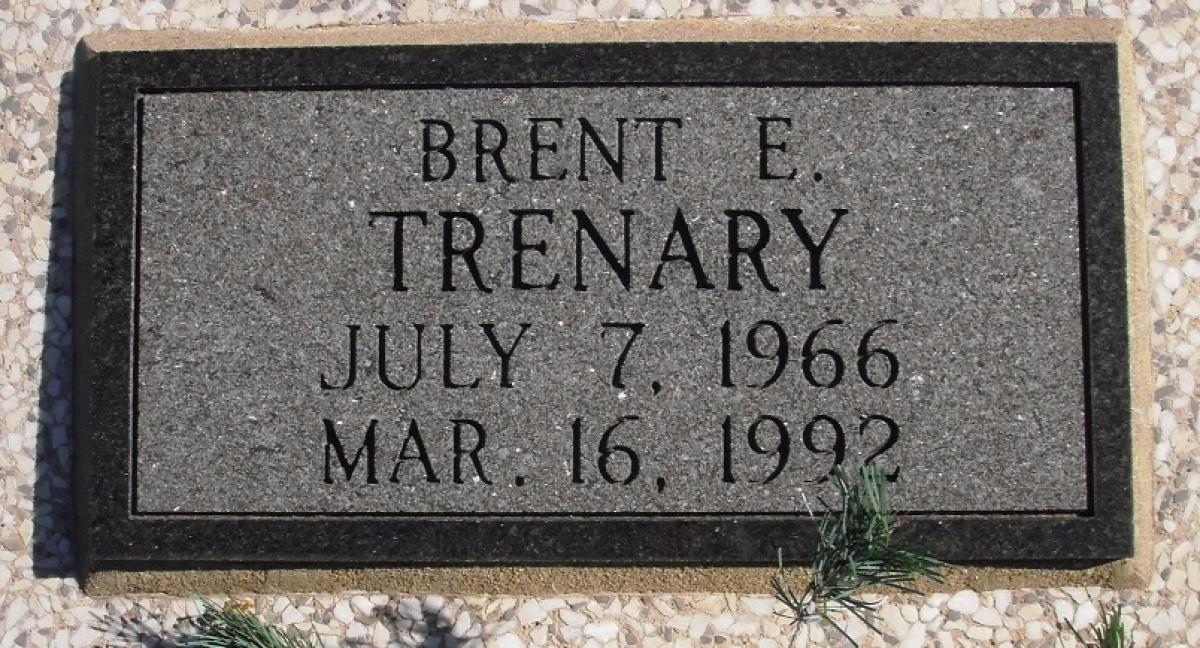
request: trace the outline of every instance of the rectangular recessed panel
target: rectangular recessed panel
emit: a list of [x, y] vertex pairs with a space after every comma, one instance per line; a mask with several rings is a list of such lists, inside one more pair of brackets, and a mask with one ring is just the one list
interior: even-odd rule
[[154, 93], [142, 99], [137, 486], [138, 512], [639, 513], [793, 512], [832, 492], [818, 484], [833, 466], [872, 462], [895, 474], [897, 500], [917, 511], [1027, 511], [1087, 509], [1087, 476], [1076, 160], [1072, 89], [981, 86], [768, 87], [617, 87]]

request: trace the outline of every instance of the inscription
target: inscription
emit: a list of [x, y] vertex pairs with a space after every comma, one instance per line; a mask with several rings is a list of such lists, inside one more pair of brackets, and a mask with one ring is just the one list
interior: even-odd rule
[[[788, 512], [828, 494], [828, 476], [836, 466], [881, 465], [904, 505], [921, 510], [1074, 509], [1086, 505], [1079, 289], [1071, 92], [1040, 88], [707, 88], [714, 110], [689, 104], [694, 88], [298, 92], [286, 107], [255, 93], [155, 94], [146, 102], [141, 379], [144, 404], [224, 385], [231, 394], [219, 413], [173, 421], [153, 415], [138, 460], [143, 476], [180, 464], [158, 433], [172, 429], [236, 466], [230, 479], [204, 495], [154, 478], [139, 499], [146, 510], [473, 512]], [[957, 487], [937, 474], [967, 475], [981, 448], [1006, 458], [989, 494]], [[269, 109], [315, 128], [304, 141], [260, 137], [248, 130]], [[1068, 468], [1030, 484], [1015, 459], [1049, 455]], [[1020, 181], [977, 178], [970, 169], [995, 162]], [[280, 474], [262, 497], [240, 475]], [[237, 322], [212, 308], [233, 295]], [[893, 133], [888, 114], [907, 114], [913, 123]], [[209, 221], [186, 219], [189, 201], [202, 205]], [[225, 113], [235, 134], [205, 125]]]

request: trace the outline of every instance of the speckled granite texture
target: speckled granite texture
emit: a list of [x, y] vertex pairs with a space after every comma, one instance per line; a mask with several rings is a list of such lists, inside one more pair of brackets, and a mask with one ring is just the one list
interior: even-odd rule
[[[907, 88], [602, 88], [161, 94], [143, 99], [137, 501], [140, 512], [695, 512], [804, 511], [803, 491], [814, 502], [833, 490], [812, 485], [833, 463], [799, 443], [803, 427], [817, 414], [842, 420], [847, 462], [859, 463], [886, 444], [881, 422], [855, 435], [859, 415], [886, 415], [899, 424], [898, 441], [879, 456], [880, 465], [902, 470], [893, 492], [906, 509], [925, 511], [1085, 510], [1088, 506], [1072, 95], [1068, 88], [941, 87]], [[593, 179], [522, 183], [525, 115], [583, 116], [610, 135], [614, 118], [674, 115], [686, 126], [669, 135], [662, 182], [654, 180], [650, 129], [629, 129], [622, 183], [592, 166]], [[413, 115], [442, 119], [469, 132], [472, 117], [498, 120], [512, 132], [506, 166], [515, 184], [456, 178], [423, 186], [418, 171], [421, 129]], [[456, 294], [442, 292], [442, 238], [436, 212], [426, 227], [406, 222], [406, 293], [393, 292], [392, 226], [368, 228], [369, 210], [475, 210], [487, 234], [477, 258], [490, 293], [479, 292], [459, 265]], [[582, 417], [589, 455], [596, 430], [628, 414], [640, 417], [612, 438], [638, 452], [638, 470], [628, 485], [606, 485], [590, 466], [571, 484], [572, 420]], [[631, 289], [622, 289], [589, 250], [586, 270], [574, 279], [572, 209], [584, 209], [606, 235], [621, 231], [620, 209], [631, 209]], [[736, 291], [727, 282], [725, 209], [755, 209], [771, 229], [763, 263], [773, 294], [745, 267]], [[811, 168], [799, 182], [756, 181], [758, 129], [754, 114], [804, 116], [785, 161]], [[381, 485], [365, 485], [363, 474], [323, 486], [327, 418], [352, 452], [369, 419], [376, 419]], [[647, 290], [676, 209], [682, 210], [711, 290], [698, 290], [692, 271], [675, 262], [662, 274], [663, 290]], [[778, 381], [763, 389], [774, 362], [755, 362], [742, 350], [745, 331], [763, 317], [779, 322], [796, 348]], [[865, 331], [885, 318], [897, 321], [871, 338], [897, 355], [897, 383], [884, 390], [863, 384], [850, 355]], [[554, 209], [553, 220], [526, 218], [523, 241], [546, 241], [546, 253], [525, 261], [525, 282], [561, 281], [557, 290], [512, 290], [512, 209]], [[745, 429], [760, 413], [783, 417], [797, 441], [786, 465], [743, 451]], [[814, 387], [802, 377], [799, 345], [812, 329], [836, 318], [814, 343], [849, 358], [835, 388]], [[450, 418], [466, 417], [486, 431], [486, 441], [461, 485], [451, 478]], [[421, 344], [425, 378], [411, 390], [392, 390], [374, 377], [376, 324], [389, 326], [388, 375], [406, 384], [416, 363], [414, 323], [429, 328]], [[779, 209], [804, 210], [797, 218], [819, 241], [835, 208], [845, 210], [822, 255], [821, 290], [810, 290], [810, 259]], [[616, 388], [610, 383], [616, 344], [599, 336], [609, 321], [644, 324]], [[396, 464], [409, 420], [419, 421], [436, 485], [417, 461]], [[480, 324], [487, 322], [506, 349], [526, 322], [505, 381]], [[348, 322], [363, 327], [354, 386], [335, 390], [347, 375]], [[728, 319], [734, 328], [729, 388], [721, 388], [720, 327]], [[453, 325], [452, 380], [479, 388], [445, 388], [443, 324]], [[732, 422], [729, 483], [722, 481], [721, 424], [727, 414]], [[836, 438], [827, 422], [804, 438], [826, 453]], [[828, 358], [817, 358], [811, 373], [823, 385], [835, 380]], [[557, 163], [579, 157], [567, 122]], [[779, 444], [779, 432], [769, 425], [754, 435], [766, 448]], [[763, 353], [779, 343], [764, 329], [755, 338]], [[611, 472], [624, 480], [629, 467], [615, 456]], [[592, 284], [586, 293], [570, 290], [577, 280]], [[874, 381], [886, 373], [877, 358]]]
[[[1195, 389], [1200, 301], [1193, 296], [1200, 274], [1197, 246], [1200, 185], [1195, 169], [1197, 114], [1199, 110], [1197, 3], [1012, 2], [840, 3], [710, 3], [602, 1], [598, 3], [441, 2], [309, 4], [158, 2], [106, 5], [78, 2], [17, 3], [0, 1], [0, 149], [8, 152], [0, 165], [0, 307], [4, 323], [0, 363], [5, 376], [0, 392], [3, 439], [0, 452], [5, 504], [0, 516], [0, 645], [121, 645], [141, 632], [156, 634], [196, 608], [180, 598], [92, 599], [78, 592], [68, 533], [69, 470], [68, 413], [70, 293], [65, 270], [72, 255], [62, 172], [68, 165], [63, 146], [71, 136], [70, 84], [63, 81], [75, 43], [85, 32], [114, 28], [254, 28], [507, 17], [561, 20], [746, 15], [914, 15], [936, 17], [1101, 15], [1124, 19], [1134, 38], [1143, 111], [1154, 321], [1156, 443], [1154, 451], [1155, 575], [1146, 590], [1117, 592], [1090, 588], [973, 592], [887, 599], [880, 624], [892, 641], [871, 637], [856, 623], [849, 629], [867, 645], [1055, 645], [1061, 618], [1082, 626], [1094, 620], [1100, 606], [1121, 602], [1136, 645], [1200, 646], [1200, 559], [1196, 543], [1200, 450], [1196, 444]], [[419, 600], [400, 594], [349, 593], [255, 598], [255, 606], [269, 617], [312, 628], [329, 644], [397, 645], [714, 645], [779, 646], [787, 643], [786, 632], [769, 598], [715, 594], [562, 596], [537, 599], [428, 597]], [[800, 632], [799, 645], [837, 643], [815, 625]]]

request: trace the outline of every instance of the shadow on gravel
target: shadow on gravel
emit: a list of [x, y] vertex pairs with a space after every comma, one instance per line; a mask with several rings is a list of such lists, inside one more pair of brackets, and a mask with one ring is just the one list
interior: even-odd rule
[[36, 476], [33, 493], [21, 492], [33, 502], [32, 560], [34, 575], [40, 577], [77, 577], [72, 540], [71, 444], [72, 370], [72, 337], [70, 325], [72, 246], [69, 218], [70, 151], [72, 140], [72, 117], [73, 73], [68, 71], [61, 80], [56, 147], [51, 163], [55, 170], [50, 211], [50, 236], [48, 266], [45, 274], [36, 280], [36, 286], [45, 294], [44, 321], [38, 406], [36, 415], [37, 433], [35, 464]]

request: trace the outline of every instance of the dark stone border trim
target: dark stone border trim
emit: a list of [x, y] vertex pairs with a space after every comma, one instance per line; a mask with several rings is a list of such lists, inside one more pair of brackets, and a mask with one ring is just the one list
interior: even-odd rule
[[184, 91], [560, 85], [1007, 85], [1072, 87], [1075, 97], [1083, 282], [1090, 509], [1087, 513], [916, 515], [904, 527], [912, 542], [949, 561], [1024, 564], [1104, 562], [1133, 554], [1133, 524], [1128, 317], [1117, 46], [1109, 43], [639, 43], [359, 46], [260, 49], [91, 52], [84, 44], [77, 53], [77, 125], [74, 175], [76, 406], [76, 472], [77, 542], [88, 569], [184, 568], [205, 563], [233, 566], [526, 564], [531, 565], [769, 565], [782, 545], [793, 559], [805, 559], [816, 533], [810, 518], [780, 515], [547, 517], [531, 516], [177, 516], [133, 515], [133, 447], [137, 426], [135, 370], [138, 236], [140, 95], [153, 92]]

